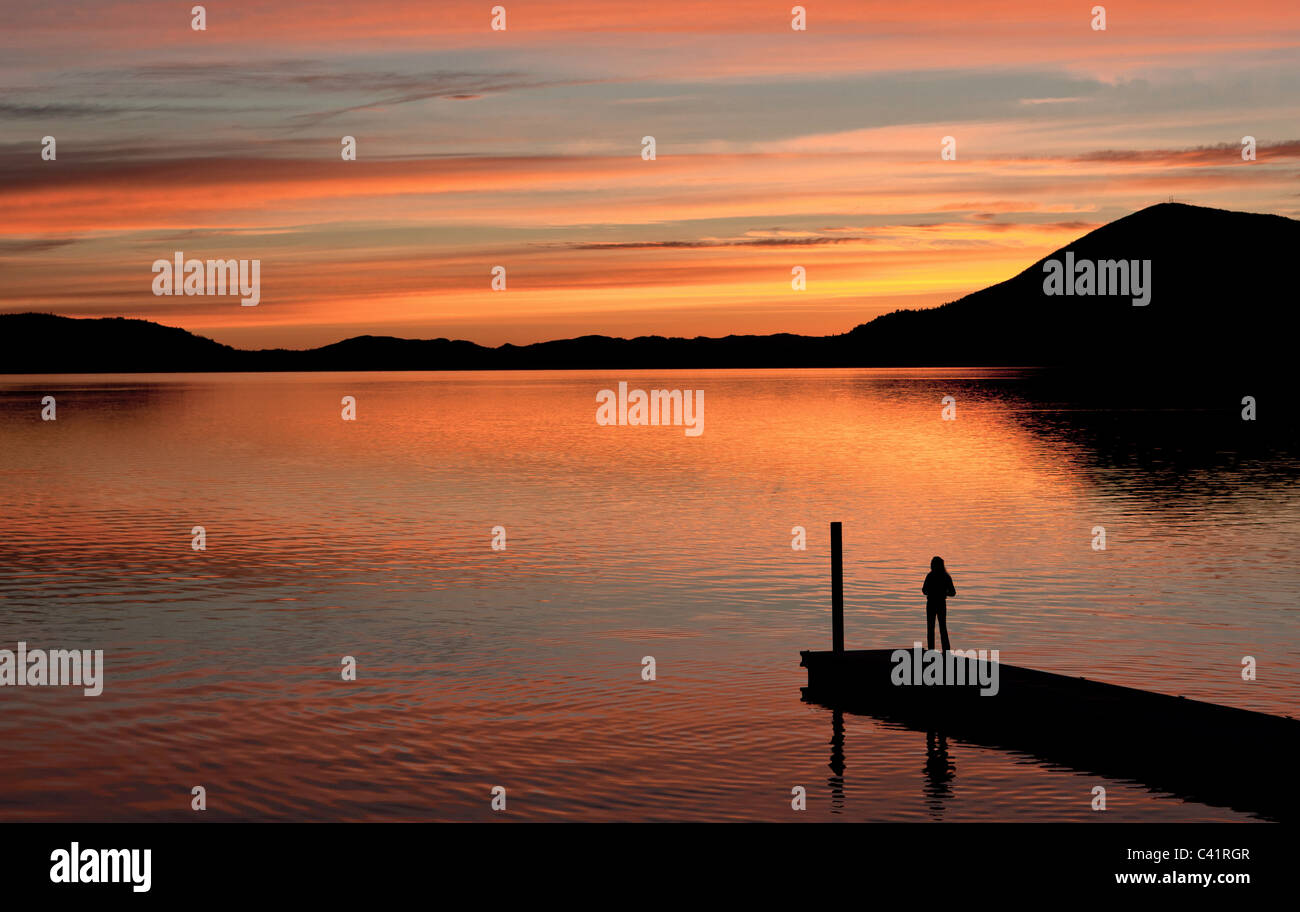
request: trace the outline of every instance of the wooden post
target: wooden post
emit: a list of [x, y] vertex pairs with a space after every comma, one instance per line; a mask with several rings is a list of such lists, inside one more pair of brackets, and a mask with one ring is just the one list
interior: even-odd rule
[[832, 587], [832, 651], [841, 654], [844, 650], [843, 585], [842, 537], [842, 522], [831, 522], [831, 565]]

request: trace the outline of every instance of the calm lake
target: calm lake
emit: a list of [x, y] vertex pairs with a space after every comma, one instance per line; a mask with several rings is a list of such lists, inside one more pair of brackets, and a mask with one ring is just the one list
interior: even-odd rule
[[[926, 633], [921, 584], [933, 555], [943, 555], [958, 591], [948, 608], [954, 647], [999, 649], [1002, 661], [1285, 715], [1300, 711], [1298, 451], [1244, 437], [1240, 415], [1191, 410], [1083, 409], [1027, 395], [1029, 371], [920, 370], [0, 376], [0, 647], [103, 649], [104, 693], [89, 698], [77, 687], [0, 687], [0, 820], [192, 820], [191, 789], [206, 789], [208, 819], [336, 820], [1248, 820], [1248, 815], [957, 740], [927, 746], [927, 735], [863, 716], [843, 715], [841, 748], [831, 711], [800, 701], [799, 650], [830, 646], [828, 522], [843, 521], [848, 648], [909, 646]], [[680, 427], [600, 427], [595, 420], [598, 390], [629, 387], [704, 390], [703, 434], [693, 438]], [[1091, 811], [1092, 786], [1107, 788], [1107, 813]], [[57, 421], [41, 421], [41, 397], [56, 397]], [[506, 787], [507, 811], [490, 810], [492, 787]], [[807, 788], [807, 811], [790, 809], [793, 787]], [[1258, 680], [1242, 681], [1243, 656], [1257, 659]], [[356, 421], [341, 420], [342, 397], [356, 397]], [[356, 681], [341, 680], [342, 657], [356, 658]], [[807, 550], [792, 549], [793, 527], [807, 528]], [[954, 396], [956, 420], [940, 420], [943, 397]], [[193, 527], [204, 526], [207, 550], [192, 550]], [[642, 680], [642, 658], [653, 656], [657, 679]], [[505, 527], [505, 550], [492, 549], [495, 526]], [[1095, 526], [1105, 527], [1106, 550], [1094, 550]]]

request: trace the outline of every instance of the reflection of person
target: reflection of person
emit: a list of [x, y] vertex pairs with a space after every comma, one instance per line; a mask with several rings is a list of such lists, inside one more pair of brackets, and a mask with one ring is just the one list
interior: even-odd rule
[[952, 797], [953, 789], [951, 784], [955, 777], [955, 765], [949, 757], [946, 735], [942, 732], [928, 731], [926, 742], [926, 756], [924, 793], [928, 800], [932, 816], [941, 819], [946, 800]]
[[934, 631], [936, 617], [940, 628], [942, 648], [945, 652], [951, 649], [946, 623], [946, 598], [956, 596], [955, 588], [941, 557], [935, 556], [931, 562], [931, 572], [926, 576], [922, 589], [927, 598], [927, 614], [928, 648], [934, 650]]

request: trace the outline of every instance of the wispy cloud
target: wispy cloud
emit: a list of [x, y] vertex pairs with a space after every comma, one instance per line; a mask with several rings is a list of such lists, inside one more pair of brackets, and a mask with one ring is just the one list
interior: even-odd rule
[[[1292, 0], [1257, 0], [1244, 7], [1159, 0], [1126, 8], [1104, 35], [1088, 28], [1089, 11], [1026, 0], [924, 0], [894, 5], [828, 0], [809, 6], [809, 31], [791, 31], [788, 7], [729, 0], [683, 7], [630, 0], [540, 0], [509, 9], [510, 29], [491, 32], [487, 7], [467, 2], [292, 0], [209, 8], [209, 31], [196, 34], [172, 0], [83, 0], [72, 17], [56, 4], [12, 3], [0, 10], [0, 198], [5, 305], [146, 316], [253, 345], [322, 343], [348, 331], [435, 335], [447, 327], [472, 327], [479, 342], [520, 341], [584, 332], [840, 331], [889, 308], [935, 304], [1007, 277], [1087, 230], [1167, 197], [1222, 207], [1300, 215], [1295, 179], [1300, 149], [1300, 6]], [[265, 295], [257, 310], [150, 295], [151, 259], [180, 248], [197, 254], [261, 258]], [[509, 268], [509, 293], [492, 294], [486, 277], [494, 264]], [[808, 288], [794, 296], [789, 279], [793, 265], [807, 268]], [[1240, 160], [1240, 137], [1258, 138], [1257, 161]], [[58, 138], [57, 161], [40, 158], [42, 136]], [[357, 160], [341, 160], [340, 137], [356, 137]], [[956, 138], [956, 160], [939, 157], [942, 137]], [[644, 136], [656, 138], [656, 159], [641, 158]]]

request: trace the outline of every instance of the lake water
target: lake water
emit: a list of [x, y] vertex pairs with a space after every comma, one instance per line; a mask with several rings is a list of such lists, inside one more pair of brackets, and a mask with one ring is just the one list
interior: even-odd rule
[[[1300, 454], [1290, 445], [1243, 443], [1240, 416], [1192, 411], [1083, 410], [1025, 396], [1025, 372], [920, 370], [174, 375], [0, 377], [0, 648], [103, 648], [106, 671], [102, 696], [67, 687], [0, 687], [0, 820], [189, 820], [192, 787], [206, 788], [209, 819], [343, 820], [1245, 820], [1250, 816], [949, 738], [944, 754], [924, 734], [860, 715], [842, 717], [842, 774], [831, 769], [834, 714], [800, 700], [799, 649], [829, 648], [829, 521], [844, 521], [846, 633], [849, 648], [909, 646], [924, 635], [922, 581], [932, 554], [944, 556], [959, 593], [948, 612], [955, 647], [998, 648], [1003, 661], [1276, 713], [1300, 710], [1300, 638], [1297, 629]], [[704, 434], [691, 438], [678, 427], [598, 427], [595, 393], [622, 380], [633, 387], [705, 390]], [[1092, 786], [1108, 788], [1108, 813], [1090, 811]], [[341, 421], [341, 397], [356, 396], [357, 421]], [[496, 785], [508, 790], [504, 816], [488, 807]], [[792, 787], [807, 788], [807, 812], [790, 810]], [[44, 395], [57, 397], [57, 421], [39, 419]], [[1258, 680], [1241, 680], [1242, 656], [1257, 658]], [[357, 681], [341, 680], [341, 657], [356, 657]], [[807, 551], [792, 550], [792, 527], [807, 528]], [[941, 421], [942, 397], [954, 396], [957, 420]], [[191, 549], [191, 528], [206, 528], [206, 551]], [[655, 657], [657, 680], [641, 680], [644, 656]], [[493, 526], [506, 528], [506, 550], [492, 550]], [[1093, 549], [1094, 526], [1106, 527], [1107, 550]]]

